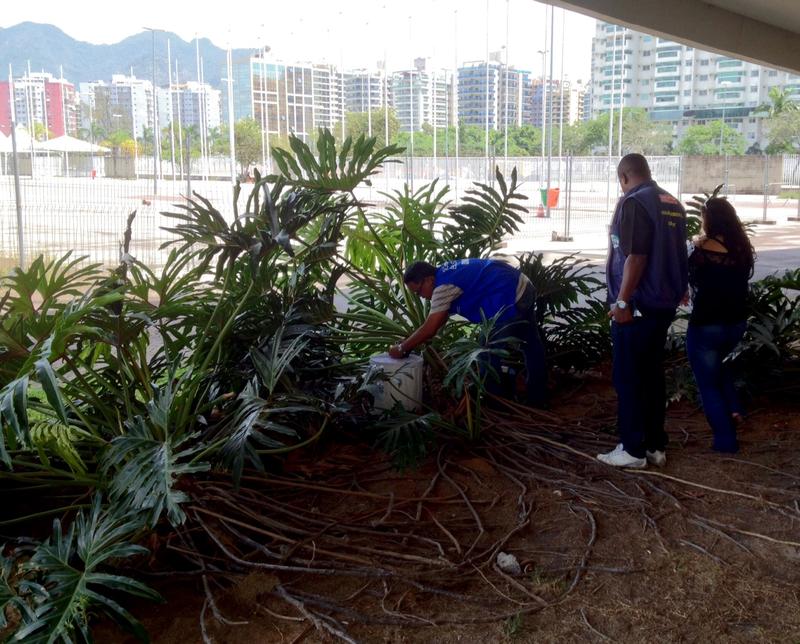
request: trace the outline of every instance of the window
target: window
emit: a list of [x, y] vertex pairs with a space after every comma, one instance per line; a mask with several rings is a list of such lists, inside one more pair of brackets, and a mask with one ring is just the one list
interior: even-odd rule
[[642, 71], [649, 71], [650, 69], [650, 65], [645, 65], [641, 66]]
[[700, 65], [703, 66], [708, 66], [710, 61], [708, 59], [704, 59], [700, 61]]
[[708, 81], [709, 77], [710, 76], [706, 74], [704, 75], [700, 75], [698, 79], [700, 81]]
[[646, 79], [642, 79], [641, 81], [640, 79], [640, 85], [643, 86], [647, 86], [649, 85], [651, 81]]
[[758, 90], [758, 86], [750, 86], [750, 91], [753, 92], [757, 92]]
[[651, 50], [645, 50], [647, 51], [643, 51], [642, 54], [643, 57], [647, 57], [651, 56]]
[[692, 79], [692, 75], [690, 74], [684, 76], [684, 81], [690, 82]]
[[749, 123], [753, 124], [756, 123], [756, 119], [754, 118], [750, 118], [749, 121]]
[[776, 70], [770, 70], [768, 74], [770, 78], [771, 77], [776, 77], [778, 73]]
[[752, 70], [750, 73], [751, 77], [758, 77], [760, 72], [758, 71], [760, 70]]
[[692, 66], [693, 63], [692, 60], [685, 60], [684, 65], [688, 67], [688, 66]]
[[683, 95], [689, 97], [687, 96], [691, 96], [691, 90], [684, 90]]
[[708, 93], [708, 91], [706, 90], [701, 90], [697, 93], [701, 96], [706, 96]]

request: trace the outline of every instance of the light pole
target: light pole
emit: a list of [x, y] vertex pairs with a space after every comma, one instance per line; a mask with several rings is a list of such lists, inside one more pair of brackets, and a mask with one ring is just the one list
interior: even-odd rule
[[545, 92], [546, 76], [546, 56], [549, 50], [545, 49], [543, 50], [539, 50], [536, 52], [542, 56], [542, 77], [540, 92], [542, 104], [542, 142], [541, 151], [542, 160], [544, 160], [545, 152], [545, 136], [544, 136], [546, 121], [546, 96]]
[[151, 32], [152, 36], [152, 91], [153, 113], [153, 196], [157, 195], [157, 168], [158, 164], [157, 159], [158, 147], [157, 143], [158, 139], [157, 135], [158, 129], [157, 107], [156, 86], [155, 48], [155, 33], [160, 30], [154, 28], [144, 27], [142, 28]]
[[[718, 151], [720, 156], [722, 155], [723, 137], [725, 126], [725, 117], [726, 105], [725, 100], [728, 100], [723, 97], [722, 100], [722, 115]], [[731, 86], [733, 84], [729, 81], [724, 81], [719, 83], [720, 88], [724, 89]]]

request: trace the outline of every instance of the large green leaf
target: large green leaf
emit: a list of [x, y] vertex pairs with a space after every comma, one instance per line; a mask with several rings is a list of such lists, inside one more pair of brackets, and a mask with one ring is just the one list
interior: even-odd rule
[[475, 188], [468, 190], [460, 205], [451, 209], [452, 222], [445, 224], [444, 229], [443, 252], [446, 259], [459, 259], [467, 257], [486, 257], [499, 248], [504, 238], [517, 232], [519, 224], [523, 222], [522, 215], [528, 211], [518, 202], [528, 198], [517, 191], [518, 184], [516, 167], [512, 171], [510, 185], [506, 183], [498, 167], [495, 172], [499, 190], [487, 184], [475, 183]]
[[363, 182], [369, 184], [369, 176], [376, 173], [383, 163], [392, 162], [389, 157], [396, 156], [403, 151], [401, 147], [390, 145], [376, 150], [376, 137], [368, 138], [362, 135], [354, 142], [349, 136], [344, 142], [337, 155], [335, 138], [328, 129], [320, 129], [317, 141], [317, 155], [315, 156], [303, 141], [291, 134], [289, 138], [291, 152], [278, 148], [273, 148], [273, 158], [281, 174], [290, 184], [316, 190], [336, 192], [350, 192]]
[[22, 622], [14, 637], [18, 640], [33, 644], [49, 644], [57, 642], [91, 641], [88, 617], [93, 612], [105, 613], [121, 624], [141, 641], [150, 641], [144, 629], [130, 613], [108, 595], [125, 593], [155, 601], [161, 601], [159, 594], [132, 578], [104, 573], [102, 568], [112, 560], [121, 559], [146, 553], [146, 549], [130, 542], [145, 525], [142, 517], [104, 509], [100, 495], [96, 495], [88, 512], [81, 511], [65, 535], [60, 520], [54, 520], [52, 536], [36, 549], [26, 568], [40, 577], [48, 595], [35, 609], [35, 616]]
[[150, 526], [154, 526], [165, 512], [171, 525], [180, 525], [185, 519], [185, 514], [181, 506], [189, 497], [178, 487], [180, 478], [185, 475], [210, 469], [208, 463], [203, 462], [193, 463], [191, 458], [207, 446], [197, 442], [198, 435], [169, 435], [163, 438], [157, 438], [152, 426], [140, 415], [126, 421], [127, 435], [113, 439], [102, 458], [101, 469], [109, 481], [110, 500], [126, 510], [143, 512]]
[[6, 385], [0, 392], [0, 457], [7, 466], [11, 468], [11, 461], [6, 449], [6, 443], [13, 449], [26, 448], [30, 445], [30, 434], [27, 410], [28, 375], [24, 375]]

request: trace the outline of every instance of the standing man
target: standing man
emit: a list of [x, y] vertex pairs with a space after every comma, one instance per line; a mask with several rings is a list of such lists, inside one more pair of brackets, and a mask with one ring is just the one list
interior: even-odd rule
[[623, 194], [616, 207], [610, 229], [609, 249], [606, 270], [613, 350], [613, 380], [618, 398], [618, 425], [621, 441], [613, 451], [596, 457], [610, 466], [644, 468], [648, 463], [665, 466], [667, 437], [664, 427], [666, 400], [664, 372], [664, 353], [667, 334], [679, 304], [687, 291], [688, 277], [685, 210], [677, 199], [662, 189], [653, 181], [647, 160], [641, 154], [629, 154], [621, 159], [617, 171]]
[[[426, 262], [419, 261], [408, 267], [404, 274], [404, 281], [409, 291], [431, 301], [429, 314], [425, 322], [408, 337], [390, 348], [389, 355], [399, 359], [433, 337], [446, 322], [451, 314], [458, 314], [474, 324], [498, 315], [494, 339], [518, 338], [521, 342], [526, 368], [527, 404], [540, 407], [546, 405], [546, 391], [547, 377], [544, 350], [535, 316], [535, 290], [529, 279], [519, 270], [502, 261], [490, 259], [463, 259], [447, 262], [438, 268]], [[497, 377], [500, 373], [500, 359], [494, 355], [488, 362]], [[490, 376], [486, 388], [493, 393], [500, 393], [499, 383]]]

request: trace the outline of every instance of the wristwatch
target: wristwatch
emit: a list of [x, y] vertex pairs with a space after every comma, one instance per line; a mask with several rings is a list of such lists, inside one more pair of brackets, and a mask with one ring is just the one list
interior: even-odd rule
[[623, 300], [617, 300], [615, 303], [616, 308], [620, 309], [621, 310], [626, 310], [628, 306], [627, 302]]

